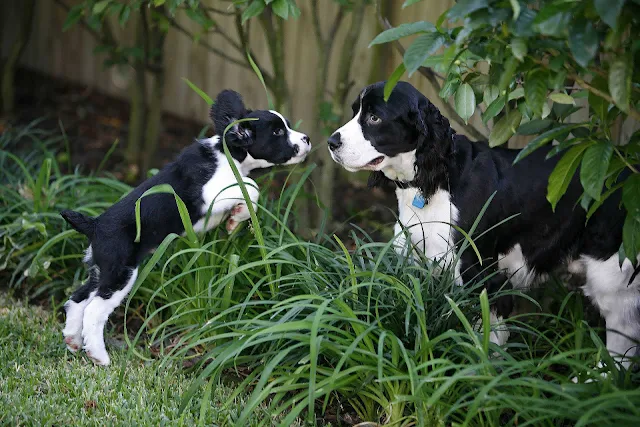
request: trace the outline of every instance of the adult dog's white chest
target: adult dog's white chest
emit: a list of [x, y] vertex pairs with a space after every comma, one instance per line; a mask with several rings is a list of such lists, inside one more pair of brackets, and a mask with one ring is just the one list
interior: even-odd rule
[[[454, 257], [453, 228], [450, 224], [456, 224], [458, 217], [458, 211], [451, 201], [449, 192], [440, 189], [422, 204], [422, 199], [418, 196], [419, 190], [416, 188], [398, 189], [396, 191], [399, 209], [399, 221], [409, 233], [413, 247], [419, 250], [428, 258], [434, 260], [443, 260], [448, 264]], [[396, 234], [400, 231], [400, 227], [396, 226]]]

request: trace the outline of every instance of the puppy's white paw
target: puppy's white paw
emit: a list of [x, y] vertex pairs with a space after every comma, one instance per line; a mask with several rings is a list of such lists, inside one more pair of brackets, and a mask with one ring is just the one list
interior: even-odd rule
[[229, 234], [233, 232], [237, 228], [240, 223], [249, 219], [250, 215], [248, 207], [245, 203], [240, 203], [235, 205], [230, 212], [230, 216], [226, 223], [226, 229]]
[[110, 358], [105, 348], [90, 348], [85, 345], [85, 351], [88, 357], [94, 364], [102, 366], [108, 366], [110, 363]]
[[106, 349], [102, 334], [96, 336], [89, 334], [88, 335], [83, 332], [84, 344], [84, 349], [88, 357], [97, 365], [106, 366], [110, 364], [110, 359]]
[[67, 335], [63, 333], [64, 337], [64, 341], [66, 345], [67, 349], [73, 353], [77, 352], [82, 346], [82, 339], [81, 335]]
[[[596, 365], [593, 370], [600, 373], [599, 374], [600, 378], [604, 379], [608, 377], [611, 373], [609, 370], [604, 370], [602, 369], [606, 369], [605, 366], [602, 361], [599, 361]], [[586, 383], [591, 383], [595, 381], [595, 380], [592, 375], [591, 377], [587, 378], [583, 383], [588, 384]], [[571, 380], [574, 383], [579, 383], [579, 381], [578, 377], [572, 377]]]

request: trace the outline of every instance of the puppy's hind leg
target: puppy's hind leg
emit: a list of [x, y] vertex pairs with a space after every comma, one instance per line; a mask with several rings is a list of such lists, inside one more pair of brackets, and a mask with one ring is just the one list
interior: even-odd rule
[[85, 260], [89, 267], [89, 277], [83, 285], [75, 291], [65, 304], [66, 318], [65, 326], [62, 332], [66, 346], [71, 352], [75, 352], [81, 348], [83, 342], [82, 337], [83, 319], [85, 308], [95, 296], [99, 278], [99, 268], [93, 262], [91, 255], [91, 246], [89, 246]]
[[138, 274], [138, 267], [118, 267], [115, 272], [102, 272], [97, 291], [94, 297], [84, 310], [83, 325], [82, 335], [84, 344], [84, 349], [90, 359], [96, 364], [106, 366], [111, 362], [105, 346], [104, 339], [104, 328], [109, 316], [120, 304], [132, 288]]

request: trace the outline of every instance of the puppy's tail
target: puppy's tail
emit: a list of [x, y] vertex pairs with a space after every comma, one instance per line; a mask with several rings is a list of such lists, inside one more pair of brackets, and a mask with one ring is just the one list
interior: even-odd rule
[[94, 218], [90, 217], [78, 212], [70, 210], [65, 210], [59, 213], [63, 217], [67, 223], [77, 231], [85, 235], [91, 240], [95, 232], [96, 225], [96, 221]]

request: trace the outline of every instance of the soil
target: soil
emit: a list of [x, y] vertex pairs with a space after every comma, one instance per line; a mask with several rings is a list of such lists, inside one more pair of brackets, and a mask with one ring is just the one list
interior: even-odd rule
[[[123, 155], [128, 133], [129, 105], [127, 101], [110, 96], [84, 85], [52, 77], [33, 70], [21, 68], [16, 74], [16, 110], [10, 121], [17, 125], [25, 125], [37, 119], [42, 119], [37, 127], [59, 133], [63, 129], [68, 138], [73, 166], [79, 165], [85, 172], [97, 169], [117, 139], [119, 143], [102, 168], [119, 179], [127, 181], [130, 168]], [[354, 229], [350, 224], [356, 224], [377, 240], [388, 240], [392, 235], [392, 226], [395, 221], [396, 200], [392, 189], [367, 189], [365, 183], [337, 179], [335, 186], [335, 201], [330, 225], [325, 232], [338, 234], [348, 246], [352, 246], [350, 234]], [[169, 162], [203, 130], [207, 123], [189, 120], [165, 113], [161, 119], [162, 126], [157, 149], [150, 163], [152, 167], [160, 168]], [[272, 197], [278, 197], [285, 178], [284, 174], [277, 174], [272, 186]], [[0, 133], [4, 119], [0, 116]], [[140, 180], [128, 183], [136, 186]]]

